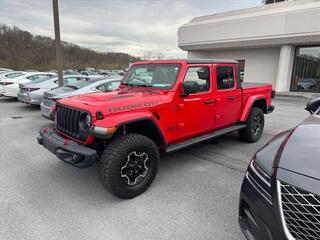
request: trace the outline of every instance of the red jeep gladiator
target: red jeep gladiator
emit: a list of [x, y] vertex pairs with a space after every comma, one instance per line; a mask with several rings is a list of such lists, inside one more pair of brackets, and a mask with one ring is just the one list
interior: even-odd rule
[[240, 83], [238, 62], [233, 60], [206, 60], [168, 60], [146, 61], [133, 64], [127, 73], [118, 89], [112, 92], [86, 94], [68, 98], [58, 101], [53, 112], [55, 116], [55, 125], [41, 127], [38, 142], [62, 160], [76, 167], [85, 168], [93, 165], [96, 160], [100, 161], [99, 177], [104, 187], [113, 194], [121, 198], [131, 198], [144, 192], [152, 182], [156, 175], [159, 164], [159, 151], [170, 152], [178, 150], [203, 141], [235, 131], [239, 131], [239, 137], [248, 142], [255, 142], [260, 138], [264, 127], [264, 114], [272, 112], [274, 108], [271, 104], [271, 100], [273, 93], [271, 84]]

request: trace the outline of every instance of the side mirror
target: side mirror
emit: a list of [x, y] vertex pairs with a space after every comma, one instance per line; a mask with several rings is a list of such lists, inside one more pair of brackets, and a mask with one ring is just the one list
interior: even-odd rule
[[189, 95], [190, 94], [197, 93], [198, 89], [198, 85], [197, 82], [193, 81], [185, 81], [183, 84], [183, 93], [180, 95], [183, 97], [185, 97]]
[[312, 114], [318, 111], [320, 111], [320, 98], [317, 98], [310, 100], [307, 104], [305, 109], [311, 113], [309, 114]]

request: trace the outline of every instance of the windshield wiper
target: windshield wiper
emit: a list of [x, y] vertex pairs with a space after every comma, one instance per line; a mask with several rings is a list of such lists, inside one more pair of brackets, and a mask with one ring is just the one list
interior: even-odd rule
[[123, 85], [131, 87], [143, 87], [148, 88], [153, 86], [151, 85], [143, 84], [139, 84], [125, 83], [121, 83], [121, 85]]
[[138, 84], [140, 85], [136, 85], [134, 86], [139, 86], [147, 88], [154, 87], [152, 85], [142, 84]]

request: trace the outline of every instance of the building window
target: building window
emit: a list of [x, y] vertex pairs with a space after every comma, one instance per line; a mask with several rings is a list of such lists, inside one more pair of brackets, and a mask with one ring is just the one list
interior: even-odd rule
[[297, 47], [296, 52], [294, 63], [292, 78], [291, 85], [291, 91], [311, 92], [315, 92], [320, 93], [320, 46], [313, 46], [311, 47]]

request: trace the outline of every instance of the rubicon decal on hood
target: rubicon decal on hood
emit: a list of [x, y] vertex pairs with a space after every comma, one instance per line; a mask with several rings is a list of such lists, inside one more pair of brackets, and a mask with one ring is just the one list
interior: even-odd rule
[[138, 109], [146, 107], [150, 107], [158, 105], [158, 102], [155, 101], [149, 102], [133, 104], [121, 106], [108, 108], [108, 110], [107, 110], [109, 113], [116, 112], [124, 111], [129, 110]]

